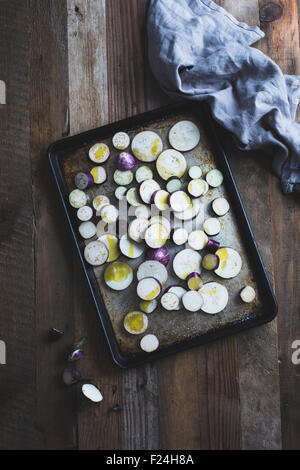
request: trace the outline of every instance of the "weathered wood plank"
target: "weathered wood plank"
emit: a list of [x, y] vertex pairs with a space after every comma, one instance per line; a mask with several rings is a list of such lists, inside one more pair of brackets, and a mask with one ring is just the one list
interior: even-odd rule
[[34, 293], [33, 220], [33, 208], [31, 192], [29, 133], [29, 78], [28, 5], [26, 1], [5, 0], [0, 3], [0, 79], [6, 83], [6, 104], [0, 105], [0, 159], [1, 177], [0, 194], [1, 200], [0, 221], [0, 284], [1, 296], [0, 339], [6, 342], [7, 350], [7, 365], [0, 365], [0, 449], [27, 449], [34, 448], [36, 444], [36, 410], [34, 322], [35, 316]]
[[[272, 219], [272, 234], [276, 292], [279, 305], [278, 325], [279, 335], [280, 371], [281, 395], [282, 431], [283, 447], [287, 449], [299, 449], [300, 441], [300, 415], [298, 402], [300, 382], [297, 367], [291, 363], [292, 350], [291, 346], [293, 341], [300, 338], [300, 321], [299, 317], [300, 299], [300, 289], [298, 261], [300, 254], [299, 198], [293, 195], [289, 197], [282, 195], [277, 178], [271, 178], [269, 185]], [[300, 69], [298, 18], [297, 4], [295, 0], [284, 0], [279, 2], [283, 10], [283, 15], [279, 20], [261, 25], [266, 35], [266, 39], [262, 41], [262, 50], [272, 57], [285, 73], [299, 75]], [[292, 235], [286, 244], [286, 232], [287, 226]], [[259, 1], [260, 7], [265, 2]]]
[[[36, 340], [37, 344], [37, 405], [38, 447], [44, 449], [68, 449], [76, 446], [75, 390], [63, 386], [61, 376], [66, 356], [66, 348], [72, 343], [74, 335], [73, 328], [72, 287], [70, 276], [72, 269], [72, 251], [68, 232], [64, 229], [65, 223], [61, 207], [47, 161], [46, 151], [50, 143], [67, 133], [68, 98], [68, 80], [66, 3], [58, 0], [29, 0], [30, 16], [29, 24], [30, 34], [30, 138], [32, 161], [32, 186], [34, 206], [35, 241]], [[47, 343], [47, 332], [53, 326], [66, 332], [62, 339], [54, 343]]]

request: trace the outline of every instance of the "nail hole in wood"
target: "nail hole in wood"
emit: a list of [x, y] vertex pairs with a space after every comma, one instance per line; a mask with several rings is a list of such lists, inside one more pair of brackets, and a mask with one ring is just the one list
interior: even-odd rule
[[272, 2], [268, 2], [261, 6], [260, 11], [260, 21], [263, 22], [272, 22], [277, 20], [282, 16], [283, 12], [283, 7], [278, 4]]

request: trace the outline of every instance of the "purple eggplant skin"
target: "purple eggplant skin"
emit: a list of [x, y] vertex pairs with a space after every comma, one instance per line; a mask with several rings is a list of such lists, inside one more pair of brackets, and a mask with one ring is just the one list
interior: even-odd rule
[[151, 198], [150, 203], [153, 204], [154, 204], [155, 197], [156, 195], [160, 190], [156, 190], [151, 196]]
[[187, 281], [192, 278], [195, 277], [201, 278], [199, 277], [201, 277], [199, 273], [195, 272], [194, 272], [190, 274], [189, 274], [186, 279], [186, 281]]
[[147, 250], [146, 256], [147, 260], [150, 260], [157, 261], [166, 266], [168, 265], [170, 257], [169, 253], [167, 249], [163, 247], [160, 248]]
[[66, 385], [71, 385], [84, 381], [89, 381], [93, 379], [90, 377], [83, 376], [77, 369], [73, 368], [66, 368], [63, 373], [63, 381], [65, 384]]
[[76, 361], [83, 357], [84, 353], [83, 354], [83, 350], [79, 349], [74, 349], [76, 350], [72, 351], [68, 358], [69, 361], [72, 362]]
[[210, 253], [214, 254], [220, 247], [220, 243], [217, 241], [213, 239], [210, 239], [208, 242], [206, 247]]
[[118, 169], [124, 171], [125, 171], [133, 169], [136, 163], [135, 157], [131, 154], [126, 152], [121, 152], [118, 157], [117, 164]]
[[94, 182], [94, 178], [93, 177], [90, 173], [86, 172], [79, 172], [75, 177], [75, 184], [78, 189], [83, 190], [93, 186]]

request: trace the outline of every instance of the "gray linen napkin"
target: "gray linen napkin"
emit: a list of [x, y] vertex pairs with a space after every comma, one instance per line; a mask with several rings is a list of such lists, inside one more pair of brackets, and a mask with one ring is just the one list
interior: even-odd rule
[[245, 150], [262, 149], [273, 157], [273, 169], [280, 178], [284, 192], [300, 191], [300, 125], [294, 122], [296, 110], [300, 95], [300, 77], [283, 75], [279, 67], [269, 58], [260, 51], [250, 46], [265, 35], [260, 29], [237, 21], [234, 17], [210, 0], [150, 0], [147, 23], [149, 58], [150, 66], [154, 75], [164, 91], [174, 99], [183, 98], [198, 101], [206, 100], [209, 104], [215, 120], [234, 134], [239, 147]]

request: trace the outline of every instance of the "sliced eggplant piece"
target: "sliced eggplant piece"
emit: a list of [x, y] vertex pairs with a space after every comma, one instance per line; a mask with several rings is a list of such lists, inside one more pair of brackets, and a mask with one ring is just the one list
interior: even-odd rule
[[157, 261], [161, 263], [165, 266], [167, 266], [169, 261], [170, 257], [169, 253], [167, 249], [163, 247], [160, 248], [147, 250], [146, 256], [148, 260], [152, 260]]
[[135, 218], [129, 225], [128, 232], [131, 239], [138, 243], [140, 243], [144, 240], [145, 236], [145, 233], [149, 225], [149, 221], [147, 219], [139, 218]]
[[104, 264], [107, 260], [109, 255], [107, 247], [102, 242], [98, 241], [93, 241], [86, 245], [84, 252], [84, 257], [85, 259], [90, 265], [95, 266], [99, 266]]
[[212, 208], [213, 210], [217, 216], [222, 216], [226, 215], [229, 211], [230, 210], [230, 206], [228, 202], [225, 198], [221, 197], [220, 198], [216, 198], [212, 203]]
[[115, 235], [107, 233], [102, 235], [98, 238], [98, 240], [105, 244], [108, 250], [109, 254], [107, 262], [111, 262], [116, 261], [119, 257], [121, 253], [120, 254], [118, 239]]
[[109, 148], [106, 144], [102, 143], [97, 143], [90, 148], [89, 152], [89, 156], [90, 160], [96, 163], [101, 164], [105, 163], [108, 159], [110, 156], [110, 152]]
[[158, 134], [152, 131], [142, 131], [135, 136], [133, 140], [131, 145], [132, 151], [135, 157], [139, 160], [145, 162], [152, 162], [156, 160], [159, 155], [162, 151], [163, 147], [162, 141]]
[[76, 174], [75, 179], [75, 185], [78, 189], [83, 190], [90, 187], [94, 184], [94, 179], [92, 175], [90, 173], [86, 172], [80, 172]]
[[201, 264], [202, 258], [200, 254], [196, 251], [191, 249], [185, 249], [176, 254], [173, 260], [173, 269], [176, 275], [181, 279], [185, 280], [190, 274], [194, 272], [201, 273]]
[[113, 136], [112, 141], [113, 145], [115, 149], [120, 150], [124, 150], [129, 147], [130, 142], [130, 138], [128, 134], [124, 132], [118, 132]]
[[227, 288], [221, 284], [214, 282], [210, 282], [205, 284], [200, 288], [199, 292], [202, 296], [204, 301], [201, 310], [208, 314], [216, 314], [224, 310], [227, 305], [229, 298]]
[[111, 204], [107, 205], [105, 205], [101, 210], [100, 215], [103, 221], [107, 223], [113, 223], [117, 221], [119, 214], [119, 212], [117, 208]]
[[[170, 292], [175, 293], [179, 299], [180, 303], [181, 303], [183, 295], [187, 292], [187, 290], [181, 286], [177, 285], [173, 286], [170, 286], [167, 291]], [[180, 304], [179, 304], [176, 310], [180, 310], [181, 307]]]
[[146, 180], [141, 183], [139, 190], [140, 196], [143, 202], [150, 205], [152, 196], [156, 191], [160, 190], [160, 186], [155, 180], [151, 179], [152, 180]]
[[211, 169], [206, 175], [206, 181], [209, 185], [210, 186], [214, 188], [219, 187], [223, 182], [223, 174], [217, 169]]
[[171, 177], [168, 181], [166, 185], [166, 188], [169, 194], [171, 194], [177, 191], [180, 191], [182, 187], [182, 183], [180, 179], [176, 177]]
[[254, 301], [256, 296], [256, 292], [255, 291], [252, 287], [248, 285], [243, 288], [240, 293], [240, 296], [243, 302], [248, 303], [250, 303]]
[[159, 223], [155, 223], [157, 224], [153, 224], [148, 227], [145, 233], [145, 241], [146, 243], [149, 247], [154, 249], [163, 247], [167, 241], [169, 237], [169, 233], [165, 226]]
[[188, 239], [188, 243], [190, 247], [194, 250], [201, 250], [206, 247], [206, 246], [208, 242], [208, 238], [204, 231], [200, 230], [195, 230], [190, 233]]
[[156, 309], [158, 305], [158, 301], [155, 299], [153, 300], [141, 300], [139, 307], [141, 311], [147, 314], [149, 314], [153, 313]]
[[118, 157], [117, 162], [117, 166], [119, 170], [124, 171], [132, 170], [134, 167], [136, 163], [136, 161], [133, 155], [127, 152], [121, 152]]
[[116, 169], [118, 170], [115, 170], [113, 177], [116, 184], [120, 186], [127, 186], [132, 183], [133, 179], [133, 173], [131, 170], [123, 171]]
[[104, 279], [107, 286], [114, 290], [119, 291], [124, 290], [129, 287], [133, 280], [133, 271], [131, 267], [126, 263], [117, 261], [110, 264], [105, 270], [104, 275]]
[[138, 218], [149, 219], [151, 212], [149, 208], [145, 205], [140, 205], [136, 208], [135, 212], [135, 216]]
[[183, 295], [182, 299], [183, 305], [185, 309], [191, 312], [195, 312], [199, 311], [202, 307], [204, 301], [202, 295], [195, 290], [190, 290]]
[[137, 182], [140, 183], [141, 183], [147, 180], [153, 179], [153, 173], [150, 167], [146, 166], [141, 166], [136, 170], [135, 177]]
[[181, 178], [184, 174], [186, 170], [187, 166], [186, 160], [184, 156], [179, 152], [172, 149], [168, 149], [161, 153], [156, 162], [157, 171], [160, 177], [165, 180], [169, 180], [169, 178], [174, 177]]
[[153, 352], [158, 349], [159, 345], [159, 341], [157, 337], [156, 336], [152, 334], [148, 334], [143, 337], [140, 342], [140, 346], [143, 351], [149, 353]]
[[200, 140], [200, 132], [198, 127], [191, 121], [185, 120], [178, 122], [170, 129], [169, 136], [169, 141], [172, 147], [180, 151], [189, 151], [195, 148], [198, 144]]
[[82, 222], [79, 227], [79, 232], [82, 238], [87, 239], [89, 239], [95, 236], [97, 231], [96, 225], [93, 222], [89, 221], [85, 221], [87, 222]]
[[201, 206], [200, 199], [193, 199], [191, 205], [187, 210], [180, 212], [174, 212], [174, 217], [179, 220], [186, 221], [191, 220], [196, 217], [197, 217], [200, 212]]
[[170, 195], [169, 202], [171, 209], [175, 212], [183, 212], [190, 208], [192, 206], [192, 202], [189, 196], [183, 191], [176, 191]]
[[93, 216], [93, 209], [89, 206], [83, 206], [78, 209], [77, 214], [78, 219], [83, 222], [89, 221]]
[[108, 197], [104, 195], [97, 195], [93, 200], [92, 204], [94, 208], [97, 212], [97, 215], [99, 215], [103, 207], [109, 205], [110, 203], [110, 201]]
[[199, 274], [200, 273], [193, 272], [195, 273], [191, 273], [187, 278], [187, 285], [190, 291], [191, 290], [196, 290], [198, 291], [203, 284], [203, 282]]
[[177, 245], [179, 246], [184, 244], [187, 242], [189, 235], [186, 229], [182, 228], [178, 228], [176, 229], [175, 229], [172, 235], [173, 242]]
[[206, 248], [207, 248], [209, 252], [214, 253], [220, 248], [220, 243], [218, 241], [211, 239], [209, 240], [208, 240]]
[[84, 191], [78, 189], [74, 189], [69, 195], [69, 200], [70, 204], [73, 208], [78, 209], [81, 207], [85, 206], [87, 203], [87, 197]]
[[169, 198], [170, 196], [168, 192], [164, 190], [157, 190], [153, 195], [151, 201], [152, 204], [153, 202], [159, 211], [164, 211], [168, 209], [169, 209], [169, 202], [168, 204]]
[[103, 397], [99, 389], [95, 385], [88, 383], [84, 384], [83, 384], [81, 389], [83, 394], [85, 398], [94, 403], [100, 403], [103, 399]]
[[146, 315], [142, 312], [138, 311], [132, 311], [127, 314], [124, 319], [124, 327], [127, 332], [134, 335], [141, 334], [145, 332], [148, 326], [148, 319]]
[[143, 300], [154, 300], [160, 295], [162, 287], [159, 281], [153, 277], [148, 277], [140, 280], [137, 285], [137, 296]]
[[204, 194], [206, 187], [202, 179], [194, 179], [190, 181], [188, 185], [188, 191], [191, 196], [196, 198], [201, 196]]
[[129, 258], [134, 259], [140, 257], [143, 253], [145, 249], [144, 245], [140, 243], [137, 243], [127, 238], [127, 235], [123, 235], [120, 240], [119, 246], [122, 253], [124, 255]]
[[168, 218], [164, 216], [157, 215], [150, 218], [150, 225], [151, 225], [159, 223], [159, 224], [163, 225], [168, 232], [168, 234], [170, 234], [172, 230], [172, 225]]
[[101, 166], [97, 166], [97, 167], [92, 168], [91, 173], [92, 176], [95, 184], [103, 184], [107, 179], [107, 174], [105, 168]]
[[202, 169], [198, 166], [194, 166], [190, 167], [188, 172], [189, 176], [192, 180], [195, 179], [200, 179], [202, 175]]
[[242, 260], [238, 252], [232, 248], [228, 247], [223, 247], [217, 250], [215, 254], [219, 257], [220, 261], [218, 268], [215, 271], [216, 274], [222, 278], [227, 279], [236, 277], [239, 273], [242, 267]]
[[115, 196], [118, 200], [122, 200], [125, 199], [126, 196], [125, 196], [127, 192], [127, 188], [124, 186], [118, 186], [115, 191]]
[[164, 309], [170, 311], [174, 311], [178, 309], [179, 305], [180, 302], [178, 297], [175, 293], [168, 291], [161, 297], [161, 304]]
[[205, 255], [202, 260], [202, 266], [205, 270], [212, 271], [218, 268], [220, 261], [219, 257], [216, 254], [210, 253], [206, 255]]
[[153, 277], [159, 281], [161, 285], [164, 285], [167, 281], [168, 277], [168, 273], [166, 267], [161, 263], [157, 261], [148, 260], [148, 261], [143, 262], [139, 267], [137, 271], [137, 279], [138, 281], [144, 278], [149, 277]]
[[203, 226], [204, 230], [207, 235], [212, 236], [218, 235], [221, 230], [221, 225], [218, 219], [216, 218], [208, 218], [210, 219], [206, 219]]
[[201, 179], [202, 184], [203, 183], [205, 190], [204, 188], [203, 196], [206, 195], [209, 190], [209, 186], [207, 182], [203, 179]]
[[128, 190], [126, 196], [128, 203], [132, 206], [137, 207], [142, 204], [137, 188], [133, 187]]

